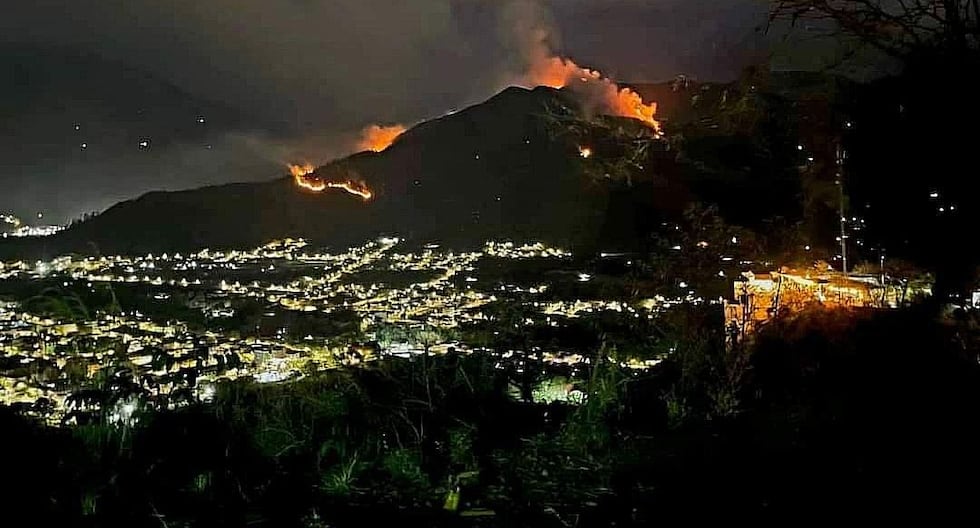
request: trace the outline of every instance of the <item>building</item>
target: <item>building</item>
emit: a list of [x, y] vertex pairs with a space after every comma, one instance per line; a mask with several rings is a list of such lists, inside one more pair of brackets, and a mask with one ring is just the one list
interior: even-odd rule
[[864, 275], [849, 275], [837, 272], [804, 275], [780, 272], [757, 274], [746, 272], [733, 283], [733, 300], [724, 301], [724, 314], [726, 330], [726, 340], [729, 346], [752, 335], [763, 325], [781, 315], [799, 312], [811, 305], [849, 309], [854, 308], [869, 308], [882, 309], [895, 308], [907, 304], [913, 297], [930, 294], [928, 288], [913, 288], [908, 281]]

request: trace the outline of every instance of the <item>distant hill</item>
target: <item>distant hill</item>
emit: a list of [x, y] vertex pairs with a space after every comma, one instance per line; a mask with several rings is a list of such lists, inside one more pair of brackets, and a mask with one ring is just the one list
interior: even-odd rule
[[[541, 239], [569, 245], [594, 244], [604, 223], [615, 181], [600, 182], [588, 169], [597, 162], [579, 157], [577, 136], [597, 134], [587, 122], [579, 122], [576, 103], [567, 93], [547, 88], [509, 88], [482, 104], [421, 124], [404, 133], [391, 147], [381, 153], [365, 152], [319, 167], [313, 175], [327, 179], [362, 179], [376, 194], [369, 202], [335, 189], [317, 194], [297, 187], [288, 176], [267, 182], [231, 184], [177, 192], [153, 192], [119, 204], [56, 235], [42, 240], [7, 241], [0, 246], [3, 256], [51, 256], [65, 252], [140, 253], [222, 247], [245, 247], [283, 236], [304, 237], [319, 245], [342, 247], [381, 234], [395, 234], [419, 240], [438, 240], [459, 245], [478, 244], [489, 238]], [[566, 135], [555, 129], [565, 127], [564, 120], [575, 123], [576, 134]]]
[[[647, 100], [658, 100], [668, 141], [653, 140], [649, 129], [631, 118], [587, 117], [571, 93], [548, 88], [509, 88], [481, 104], [419, 124], [403, 134], [383, 153], [364, 152], [318, 167], [312, 176], [328, 180], [356, 179], [365, 182], [375, 194], [369, 202], [335, 188], [318, 194], [297, 187], [289, 176], [265, 182], [230, 184], [177, 192], [154, 192], [119, 204], [52, 237], [39, 240], [4, 241], [0, 246], [0, 257], [49, 257], [65, 253], [141, 253], [212, 248], [245, 248], [286, 236], [307, 238], [316, 245], [341, 248], [384, 233], [469, 248], [490, 239], [542, 240], [586, 250], [637, 248], [660, 222], [696, 201], [717, 204], [726, 220], [749, 227], [760, 227], [774, 217], [790, 223], [801, 219], [806, 189], [801, 187], [799, 140], [807, 130], [806, 119], [825, 105], [799, 107], [797, 101], [820, 88], [819, 80], [768, 74], [725, 84], [701, 84], [683, 79], [655, 85], [633, 85]], [[582, 157], [579, 148], [588, 147], [593, 155]]]
[[[262, 119], [250, 109], [240, 109], [184, 90], [148, 72], [105, 58], [68, 49], [0, 43], [0, 178], [4, 183], [4, 192], [0, 199], [0, 210], [29, 220], [42, 210], [46, 221], [62, 223], [83, 213], [104, 210], [115, 203], [151, 189], [176, 190], [222, 183], [267, 180], [276, 164], [266, 159], [267, 153], [243, 144], [254, 130], [270, 137], [285, 137], [290, 133], [281, 122]], [[142, 140], [149, 140], [149, 148], [139, 148]]]

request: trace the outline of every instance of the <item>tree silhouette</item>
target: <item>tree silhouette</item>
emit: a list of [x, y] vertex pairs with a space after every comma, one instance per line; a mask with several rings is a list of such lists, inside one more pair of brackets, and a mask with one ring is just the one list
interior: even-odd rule
[[833, 21], [842, 31], [895, 58], [906, 60], [929, 53], [940, 52], [959, 55], [974, 54], [980, 50], [980, 0], [901, 0], [889, 2], [878, 0], [777, 0], [771, 5], [770, 20], [786, 20], [793, 24], [811, 21]]
[[431, 376], [429, 364], [431, 347], [440, 342], [442, 337], [438, 329], [429, 325], [425, 325], [412, 330], [412, 340], [423, 347], [422, 362], [422, 372], [428, 405], [431, 411], [433, 403], [431, 387]]
[[49, 316], [65, 321], [84, 321], [90, 319], [90, 313], [85, 303], [76, 293], [59, 288], [46, 288], [39, 293], [25, 300], [23, 306], [28, 311]]
[[936, 270], [935, 296], [941, 299], [957, 295], [969, 287], [980, 252], [975, 233], [961, 229], [980, 208], [975, 180], [962, 176], [962, 167], [974, 166], [974, 134], [963, 131], [963, 124], [980, 120], [976, 94], [980, 89], [976, 72], [980, 67], [980, 0], [778, 0], [772, 3], [771, 19], [795, 24], [815, 22], [833, 35], [857, 39], [899, 62], [902, 69], [867, 86], [849, 104], [855, 120], [852, 128], [841, 136], [848, 151], [847, 172], [848, 196], [874, 206], [864, 211], [870, 230], [891, 255], [912, 260]]

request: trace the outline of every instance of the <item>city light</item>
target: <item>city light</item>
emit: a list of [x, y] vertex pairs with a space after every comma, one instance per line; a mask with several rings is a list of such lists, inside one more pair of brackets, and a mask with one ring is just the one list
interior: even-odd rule
[[[481, 250], [460, 253], [441, 249], [439, 244], [428, 244], [419, 252], [395, 252], [403, 240], [389, 235], [339, 253], [312, 252], [304, 239], [282, 239], [249, 250], [212, 250], [207, 248], [188, 254], [113, 255], [81, 258], [64, 257], [33, 263], [7, 262], [0, 269], [0, 278], [19, 280], [56, 278], [65, 291], [83, 287], [89, 291], [118, 284], [143, 284], [155, 288], [146, 298], [153, 303], [167, 303], [186, 298], [185, 292], [200, 292], [188, 306], [214, 320], [235, 317], [235, 300], [253, 299], [268, 306], [262, 316], [274, 319], [286, 313], [333, 313], [341, 308], [355, 311], [367, 331], [390, 324], [424, 325], [448, 329], [486, 320], [485, 306], [513, 296], [541, 296], [550, 286], [482, 283], [477, 264], [486, 260], [512, 261], [543, 259], [559, 262], [570, 260], [571, 252], [539, 242], [488, 241]], [[198, 393], [202, 399], [213, 397], [213, 384], [221, 380], [247, 378], [264, 384], [299, 378], [302, 364], [313, 361], [327, 369], [380, 357], [376, 352], [355, 361], [346, 359], [348, 351], [310, 333], [292, 341], [283, 327], [270, 337], [244, 339], [214, 331], [194, 331], [182, 320], [157, 320], [136, 309], [115, 313], [92, 313], [89, 319], [71, 322], [36, 316], [11, 301], [0, 306], [0, 352], [9, 355], [26, 354], [25, 361], [62, 361], [76, 338], [108, 342], [122, 337], [128, 344], [128, 359], [144, 377], [165, 377], [173, 368], [208, 369], [197, 378], [207, 388]], [[650, 318], [657, 311], [685, 302], [701, 302], [690, 294], [678, 299], [653, 301], [644, 308], [615, 301], [581, 299], [570, 302], [535, 303], [535, 310], [552, 326], [560, 326], [563, 320], [609, 311]], [[32, 387], [29, 391], [0, 392], [0, 402], [30, 402], [42, 397], [54, 402], [53, 421], [63, 416], [69, 392], [45, 386]], [[421, 278], [395, 288], [380, 282], [362, 283], [353, 279], [366, 269], [391, 273], [422, 273]], [[139, 412], [135, 402], [124, 402], [111, 411], [111, 421], [121, 426], [133, 425]], [[158, 371], [150, 350], [166, 349], [174, 366]], [[220, 273], [248, 270], [269, 276], [266, 280], [242, 281]], [[107, 356], [97, 355], [85, 358], [92, 376], [101, 369]], [[566, 354], [547, 353], [545, 360], [563, 364], [575, 364]], [[206, 343], [209, 359], [203, 362], [191, 352]], [[574, 282], [587, 283], [595, 279], [591, 272], [577, 272]], [[420, 354], [419, 344], [407, 343], [400, 353]], [[305, 275], [295, 278], [278, 270], [305, 269]], [[475, 351], [462, 342], [452, 345], [461, 354]], [[162, 390], [177, 390], [173, 379]], [[7, 383], [0, 375], [0, 389]]]

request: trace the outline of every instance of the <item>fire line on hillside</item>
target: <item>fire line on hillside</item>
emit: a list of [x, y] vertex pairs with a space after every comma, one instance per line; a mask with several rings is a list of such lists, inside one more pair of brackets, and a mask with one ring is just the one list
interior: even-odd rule
[[370, 200], [373, 196], [373, 192], [362, 182], [352, 180], [338, 181], [327, 181], [315, 176], [311, 176], [315, 169], [313, 165], [308, 163], [303, 165], [291, 164], [287, 165], [294, 179], [294, 183], [300, 188], [319, 193], [331, 188], [336, 189], [340, 189], [359, 197], [366, 201]]

